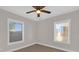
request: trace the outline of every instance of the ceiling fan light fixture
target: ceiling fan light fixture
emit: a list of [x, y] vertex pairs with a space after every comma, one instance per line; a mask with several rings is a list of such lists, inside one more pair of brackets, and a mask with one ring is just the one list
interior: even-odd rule
[[37, 10], [36, 13], [39, 14], [42, 12], [39, 10]]

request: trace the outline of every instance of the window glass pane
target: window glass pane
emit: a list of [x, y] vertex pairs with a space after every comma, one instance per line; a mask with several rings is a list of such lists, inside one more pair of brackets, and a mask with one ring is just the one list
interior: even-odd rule
[[55, 34], [54, 32], [55, 37], [55, 41], [64, 43], [68, 43], [69, 41], [69, 22], [65, 22], [63, 23], [55, 23], [55, 28], [54, 26], [55, 30]]
[[21, 23], [16, 22], [12, 22], [12, 20], [9, 24], [9, 36], [10, 40], [8, 41], [13, 42], [17, 42], [22, 40], [22, 34], [23, 36], [22, 32], [23, 32], [22, 28], [23, 28]]

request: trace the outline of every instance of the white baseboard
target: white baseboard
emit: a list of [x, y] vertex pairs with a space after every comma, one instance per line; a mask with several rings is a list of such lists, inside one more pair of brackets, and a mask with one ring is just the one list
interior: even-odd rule
[[12, 52], [23, 48], [31, 46], [37, 43], [35, 42], [24, 46], [12, 49], [8, 51], [3, 51], [6, 52]]
[[47, 44], [41, 43], [39, 43], [37, 44], [45, 46], [58, 49], [69, 52], [78, 52], [76, 51], [71, 50], [58, 47], [49, 45]]

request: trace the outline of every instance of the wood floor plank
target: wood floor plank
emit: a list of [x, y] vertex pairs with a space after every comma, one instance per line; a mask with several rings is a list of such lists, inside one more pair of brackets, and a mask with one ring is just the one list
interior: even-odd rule
[[65, 52], [65, 51], [53, 48], [51, 48], [44, 46], [36, 44], [35, 45], [28, 47], [15, 51], [16, 52]]

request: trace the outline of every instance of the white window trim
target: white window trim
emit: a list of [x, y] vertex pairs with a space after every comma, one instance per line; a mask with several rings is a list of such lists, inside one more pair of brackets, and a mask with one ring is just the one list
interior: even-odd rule
[[[24, 41], [24, 22], [17, 20], [13, 20], [15, 19], [8, 18], [8, 22], [7, 23], [8, 27], [7, 31], [8, 30], [8, 45], [18, 44], [19, 43], [23, 43]], [[21, 41], [13, 42], [9, 42], [10, 38], [9, 37], [10, 36], [9, 31], [9, 23], [12, 21], [17, 23], [21, 23], [22, 25], [22, 40]]]
[[[63, 20], [55, 22], [54, 23], [54, 42], [66, 44], [70, 44], [71, 43], [70, 40], [70, 35], [71, 23], [71, 19], [65, 19], [67, 20]], [[68, 35], [68, 39], [67, 43], [63, 42], [56, 41], [56, 37], [55, 39], [56, 34], [55, 29], [56, 31], [55, 26], [57, 23], [64, 23], [67, 22], [69, 23], [69, 26], [68, 31], [69, 29]]]

